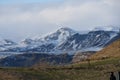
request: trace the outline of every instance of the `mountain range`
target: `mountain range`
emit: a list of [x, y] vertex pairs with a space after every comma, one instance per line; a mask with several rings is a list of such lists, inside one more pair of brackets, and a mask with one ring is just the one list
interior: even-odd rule
[[[85, 60], [92, 55], [92, 56], [97, 55], [101, 55], [103, 56], [109, 54], [106, 51], [109, 51], [114, 52], [115, 49], [119, 50], [115, 47], [114, 49], [109, 47], [109, 44], [110, 45], [117, 40], [120, 39], [120, 35], [119, 28], [114, 27], [110, 27], [108, 28], [96, 28], [93, 30], [85, 32], [81, 32], [73, 30], [69, 28], [61, 28], [56, 31], [49, 34], [43, 36], [39, 36], [32, 38], [28, 38], [23, 40], [19, 43], [16, 43], [10, 40], [1, 39], [0, 42], [0, 58], [1, 56], [0, 62], [0, 66], [4, 67], [16, 67], [31, 66], [42, 63], [48, 63], [53, 65], [58, 64], [65, 64], [83, 61]], [[106, 49], [107, 45], [108, 47], [104, 52], [104, 48]], [[119, 45], [117, 41], [117, 45]], [[99, 50], [103, 50], [103, 51], [101, 51]], [[111, 51], [112, 49], [114, 51]], [[98, 52], [98, 54], [95, 53]], [[103, 53], [105, 55], [102, 55]], [[109, 50], [110, 48], [111, 50]], [[113, 46], [114, 48], [114, 45]]]
[[90, 51], [98, 51], [102, 49], [106, 46], [118, 39], [120, 38], [119, 33], [119, 27], [108, 27], [98, 28], [98, 27], [90, 31], [84, 32], [75, 31], [75, 30], [66, 27], [58, 29], [54, 32], [52, 32], [49, 34], [43, 36], [39, 36], [32, 38], [28, 38], [23, 40], [19, 43], [16, 43], [12, 41], [8, 40], [1, 39], [0, 42], [0, 51], [3, 52], [37, 52], [52, 53], [59, 54], [65, 52], [73, 53], [77, 51], [83, 52]]

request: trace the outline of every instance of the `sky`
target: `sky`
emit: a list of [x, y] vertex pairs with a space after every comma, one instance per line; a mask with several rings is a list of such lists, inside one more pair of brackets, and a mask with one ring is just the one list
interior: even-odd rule
[[116, 26], [120, 26], [120, 4], [119, 6], [120, 0], [0, 0], [0, 37], [7, 39], [10, 39], [15, 41], [19, 41], [25, 38], [27, 38], [45, 34], [56, 30], [61, 27], [69, 27], [75, 30], [82, 31], [82, 30], [87, 31], [85, 30], [90, 30], [97, 26], [107, 26], [111, 25]]

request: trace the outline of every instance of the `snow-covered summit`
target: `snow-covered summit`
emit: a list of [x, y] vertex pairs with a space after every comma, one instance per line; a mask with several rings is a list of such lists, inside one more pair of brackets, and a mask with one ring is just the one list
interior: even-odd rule
[[66, 31], [70, 33], [76, 33], [76, 31], [70, 28], [66, 27], [62, 27], [58, 29], [57, 32], [66, 32]]
[[57, 43], [65, 41], [66, 39], [76, 33], [78, 32], [76, 31], [75, 31], [70, 28], [64, 27], [62, 27], [57, 30], [53, 32], [51, 32], [48, 34], [41, 36], [37, 36], [33, 38], [29, 39], [26, 39], [21, 42], [26, 43], [32, 43], [33, 41], [36, 42], [40, 42], [38, 43], [42, 42], [41, 43], [45, 42], [43, 43], [47, 42], [48, 44], [48, 42], [53, 43]]

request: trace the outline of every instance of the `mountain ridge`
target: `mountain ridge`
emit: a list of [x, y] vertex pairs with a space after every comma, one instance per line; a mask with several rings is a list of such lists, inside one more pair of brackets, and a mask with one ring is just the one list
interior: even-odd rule
[[85, 33], [84, 34], [67, 27], [63, 28], [63, 27], [51, 33], [44, 36], [40, 36], [35, 38], [36, 37], [32, 38], [28, 38], [23, 40], [17, 45], [12, 46], [2, 51], [10, 52], [8, 51], [15, 52], [41, 52], [54, 53], [71, 52], [82, 51], [80, 52], [87, 51], [98, 51], [100, 50], [111, 43], [112, 42], [113, 42], [119, 38], [118, 34], [119, 32], [115, 29], [119, 30], [117, 26], [117, 28], [114, 27], [103, 30], [104, 28], [101, 30], [102, 29], [87, 31], [89, 32]]

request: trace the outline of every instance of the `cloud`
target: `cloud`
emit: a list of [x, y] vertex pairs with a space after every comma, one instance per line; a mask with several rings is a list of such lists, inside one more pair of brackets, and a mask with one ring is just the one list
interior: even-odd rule
[[120, 6], [119, 4], [120, 0], [103, 0], [103, 2], [114, 7], [116, 7], [114, 6], [120, 7]]
[[[72, 4], [73, 1], [70, 0], [70, 1], [67, 2], [67, 1], [60, 5], [58, 7], [54, 6], [53, 7], [45, 5], [48, 7], [46, 8], [40, 9], [38, 8], [42, 6], [37, 6], [37, 10], [35, 5], [31, 8], [33, 9], [29, 9], [29, 7], [24, 10], [24, 7], [18, 6], [13, 7], [9, 8], [8, 8], [4, 10], [3, 11], [4, 14], [0, 15], [1, 19], [0, 20], [1, 23], [7, 23], [5, 22], [12, 23], [19, 23], [23, 22], [23, 23], [27, 22], [29, 23], [34, 22], [38, 22], [42, 20], [42, 21], [44, 20], [47, 24], [47, 22], [52, 23], [62, 23], [60, 24], [67, 22], [69, 23], [69, 21], [73, 21], [73, 20], [75, 21], [80, 20], [82, 22], [86, 20], [87, 21], [90, 19], [88, 18], [92, 18], [94, 19], [95, 17], [101, 20], [102, 19], [106, 22], [110, 20], [115, 18], [116, 16], [119, 17], [119, 16], [115, 14], [119, 14], [119, 6], [118, 8], [114, 7], [117, 6], [118, 2], [115, 2], [119, 0], [114, 1], [116, 0], [104, 0], [98, 1], [94, 0], [90, 2], [91, 1], [85, 0], [87, 1], [80, 1], [82, 0], [77, 1], [75, 0], [74, 3]], [[79, 3], [82, 5], [78, 5]], [[76, 2], [77, 5], [75, 5]], [[117, 10], [116, 11], [116, 12], [113, 11]], [[30, 6], [29, 4], [28, 6]]]
[[[52, 30], [57, 28], [58, 26], [56, 25], [60, 25], [69, 26], [75, 29], [84, 30], [95, 27], [95, 26], [108, 25], [120, 25], [120, 18], [119, 13], [120, 15], [120, 9], [119, 0], [83, 0], [66, 0], [66, 1], [59, 3], [34, 4], [30, 4], [12, 5], [1, 5], [0, 8], [0, 28], [1, 30], [6, 28], [11, 29], [11, 31], [9, 31], [9, 33], [13, 31], [12, 30], [12, 29], [16, 30], [16, 33], [23, 36], [28, 34], [34, 33], [35, 34], [40, 34], [52, 31]], [[4, 32], [6, 31], [1, 31]]]
[[[82, 26], [81, 29], [85, 29], [87, 28], [83, 26], [87, 26], [104, 25], [119, 25], [120, 16], [119, 15], [120, 11], [118, 6], [116, 4], [118, 4], [118, 2], [116, 3], [115, 0], [113, 1], [114, 0], [100, 0], [102, 1], [93, 0], [93, 1], [89, 2], [91, 1], [85, 1], [79, 2], [79, 1], [74, 1], [74, 2], [73, 4], [71, 0], [68, 5], [68, 2], [66, 2], [60, 6], [56, 8], [54, 7], [55, 8], [50, 8], [44, 9], [44, 10], [40, 12], [41, 17], [47, 22], [55, 24], [57, 23], [58, 24], [63, 24], [71, 26], [80, 26], [78, 27]], [[79, 5], [78, 6], [78, 2], [81, 4]], [[116, 0], [117, 1], [119, 0]]]

